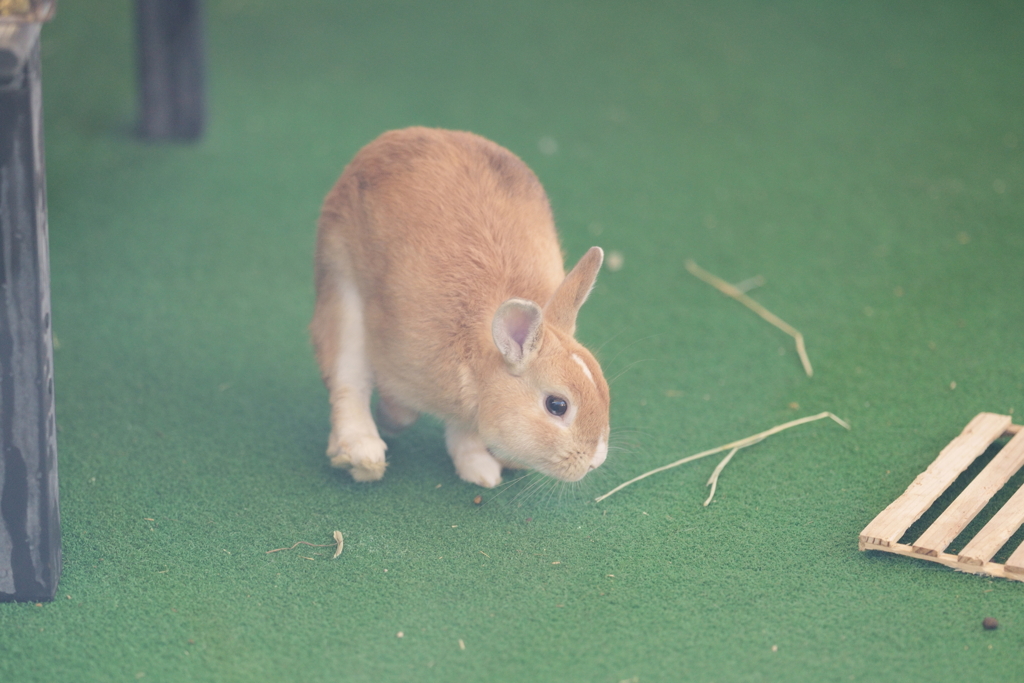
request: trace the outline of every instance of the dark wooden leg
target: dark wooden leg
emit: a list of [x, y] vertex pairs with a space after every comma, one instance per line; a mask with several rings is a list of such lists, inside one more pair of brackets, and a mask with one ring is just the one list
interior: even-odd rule
[[135, 0], [140, 114], [139, 132], [144, 138], [192, 140], [200, 138], [203, 132], [205, 116], [205, 97], [202, 10], [201, 0]]
[[53, 599], [61, 570], [61, 555], [50, 309], [50, 289], [38, 25], [26, 58], [14, 75], [0, 83], [0, 457], [0, 601], [40, 601]]

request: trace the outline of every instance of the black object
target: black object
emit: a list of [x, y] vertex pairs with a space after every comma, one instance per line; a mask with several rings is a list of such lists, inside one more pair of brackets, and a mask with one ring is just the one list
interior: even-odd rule
[[144, 138], [192, 140], [200, 138], [203, 132], [205, 117], [205, 91], [202, 10], [201, 0], [135, 0], [137, 49], [138, 53], [139, 132]]
[[44, 601], [54, 597], [61, 570], [60, 526], [50, 311], [50, 289], [38, 26], [32, 44], [15, 77], [3, 80], [7, 85], [0, 88], [0, 601]]

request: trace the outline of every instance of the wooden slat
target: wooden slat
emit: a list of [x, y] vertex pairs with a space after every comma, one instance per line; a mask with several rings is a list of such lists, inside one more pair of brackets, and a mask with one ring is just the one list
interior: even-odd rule
[[876, 548], [883, 552], [910, 557], [920, 560], [925, 560], [946, 566], [961, 572], [983, 575], [1020, 581], [1024, 582], [1024, 567], [1019, 568], [1016, 573], [1010, 571], [1009, 564], [1005, 565], [989, 562], [984, 563], [978, 566], [959, 563], [956, 555], [941, 553], [934, 557], [920, 555], [913, 550], [911, 545], [896, 543], [886, 549]]
[[1024, 522], [1024, 486], [1021, 486], [1014, 494], [959, 554], [958, 561], [965, 564], [980, 565], [990, 560], [1018, 529]]
[[1024, 465], [1024, 433], [1017, 433], [1000, 451], [922, 535], [912, 544], [916, 552], [927, 555], [934, 555], [944, 550], [963, 530], [985, 506], [996, 492]]
[[1016, 550], [1007, 560], [1004, 565], [1005, 571], [1009, 574], [1020, 576], [1024, 581], [1024, 542]]
[[1011, 424], [1011, 417], [990, 413], [980, 413], [965, 427], [962, 433], [946, 446], [928, 468], [914, 480], [904, 493], [884, 510], [860, 533], [860, 547], [888, 547], [897, 542], [906, 531], [989, 445], [1003, 434]]

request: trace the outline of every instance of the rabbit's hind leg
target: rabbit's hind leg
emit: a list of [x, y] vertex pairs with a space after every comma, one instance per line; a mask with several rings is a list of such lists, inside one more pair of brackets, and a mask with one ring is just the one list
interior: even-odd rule
[[328, 391], [331, 408], [331, 430], [326, 453], [333, 466], [348, 469], [355, 481], [372, 481], [382, 479], [386, 466], [385, 453], [386, 445], [380, 437], [371, 413], [370, 403], [373, 387], [372, 373], [366, 351], [366, 334], [363, 317], [363, 303], [354, 283], [341, 273], [318, 272], [317, 300], [311, 330], [319, 364]]
[[394, 436], [413, 424], [418, 418], [418, 412], [401, 404], [401, 403], [390, 397], [378, 386], [378, 400], [375, 413], [375, 420], [381, 432], [386, 436]]

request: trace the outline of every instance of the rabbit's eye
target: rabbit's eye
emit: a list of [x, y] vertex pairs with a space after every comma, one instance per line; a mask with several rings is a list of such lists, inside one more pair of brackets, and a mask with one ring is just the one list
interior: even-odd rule
[[547, 411], [553, 415], [558, 416], [563, 416], [566, 412], [568, 408], [568, 404], [566, 400], [555, 396], [548, 396], [546, 399], [545, 404]]

